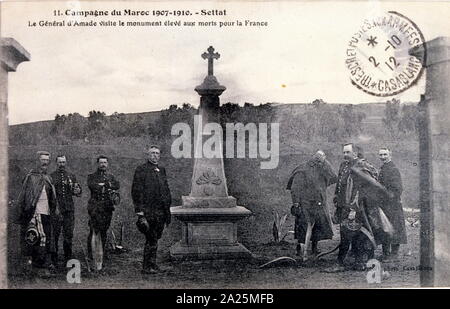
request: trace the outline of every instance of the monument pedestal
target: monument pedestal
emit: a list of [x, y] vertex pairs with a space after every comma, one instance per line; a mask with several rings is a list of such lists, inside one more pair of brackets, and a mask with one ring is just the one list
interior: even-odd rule
[[224, 169], [222, 139], [217, 142], [215, 155], [205, 154], [203, 148], [203, 136], [211, 134], [204, 128], [210, 123], [218, 123], [220, 102], [219, 97], [226, 88], [219, 83], [213, 74], [213, 59], [217, 59], [221, 56], [214, 52], [214, 48], [209, 47], [208, 52], [202, 55], [203, 59], [208, 59], [208, 74], [201, 85], [197, 86], [194, 90], [201, 96], [200, 101], [199, 115], [202, 121], [197, 123], [194, 129], [196, 149], [201, 149], [195, 156], [190, 195], [182, 197], [182, 206], [171, 207], [171, 215], [182, 222], [182, 237], [180, 241], [170, 248], [170, 252], [173, 259], [195, 259], [199, 260], [212, 259], [223, 259], [250, 258], [252, 253], [237, 241], [237, 221], [252, 214], [249, 210], [236, 204], [236, 199], [228, 194]]
[[170, 253], [173, 258], [178, 260], [191, 259], [199, 260], [212, 259], [226, 259], [247, 258], [251, 257], [251, 252], [237, 241], [237, 221], [252, 214], [248, 209], [238, 206], [227, 208], [188, 208], [180, 206], [171, 208], [172, 215], [182, 222], [182, 239], [170, 248]]
[[[7, 248], [8, 240], [8, 196], [8, 145], [9, 141], [8, 136], [8, 107], [7, 103], [8, 95], [8, 74], [15, 71], [20, 63], [30, 60], [30, 54], [15, 40], [11, 38], [1, 38], [0, 41], [0, 289], [7, 288], [7, 279], [8, 251], [15, 256], [9, 256], [12, 260], [20, 258], [20, 253], [17, 247], [11, 248]], [[13, 263], [8, 267], [14, 267]]]

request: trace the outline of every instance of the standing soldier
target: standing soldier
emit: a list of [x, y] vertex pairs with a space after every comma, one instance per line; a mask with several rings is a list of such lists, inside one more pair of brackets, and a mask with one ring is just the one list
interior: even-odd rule
[[134, 175], [131, 192], [133, 201], [138, 219], [136, 224], [138, 228], [146, 237], [146, 241], [144, 249], [143, 266], [142, 273], [149, 274], [157, 272], [158, 268], [156, 261], [158, 241], [161, 237], [164, 227], [169, 225], [171, 221], [170, 207], [171, 203], [171, 196], [167, 180], [166, 171], [164, 167], [158, 165], [160, 158], [160, 150], [158, 146], [152, 145], [147, 149], [148, 158], [147, 162], [137, 167]]
[[23, 181], [21, 190], [17, 201], [15, 217], [15, 222], [21, 225], [21, 238], [22, 250], [25, 256], [31, 256], [31, 264], [45, 277], [50, 276], [55, 267], [51, 262], [51, 256], [54, 251], [53, 231], [52, 222], [54, 218], [59, 216], [59, 212], [55, 189], [51, 178], [47, 173], [48, 166], [50, 161], [50, 153], [45, 151], [37, 152], [39, 160], [39, 166], [28, 173]]
[[[326, 154], [321, 150], [315, 153], [311, 159], [296, 168], [293, 172], [288, 183], [287, 190], [291, 190], [293, 205], [290, 212], [295, 216], [295, 237], [298, 241], [297, 248], [297, 255], [301, 255], [301, 243], [305, 244], [303, 258], [306, 258], [308, 248], [306, 247], [309, 241], [309, 235], [312, 245], [312, 254], [316, 256], [319, 252], [317, 248], [318, 241], [328, 239], [332, 239], [333, 235], [332, 224], [327, 204], [326, 191], [328, 187], [336, 182], [337, 177], [332, 168], [330, 163], [326, 160]], [[311, 235], [308, 234], [308, 225], [310, 225]]]
[[[90, 230], [88, 238], [88, 254], [90, 258], [93, 257], [95, 261], [97, 270], [102, 269], [103, 255], [107, 238], [107, 232], [110, 226], [114, 207], [120, 199], [117, 191], [120, 187], [120, 183], [115, 178], [113, 174], [107, 172], [108, 166], [108, 158], [102, 155], [97, 158], [97, 163], [98, 167], [96, 172], [88, 175], [88, 179], [87, 180], [91, 195], [88, 204], [89, 224]], [[96, 255], [93, 256], [92, 250], [95, 250]]]
[[383, 249], [383, 261], [393, 260], [391, 261], [397, 260], [400, 244], [406, 244], [407, 240], [403, 210], [401, 202], [401, 196], [403, 189], [401, 175], [398, 169], [391, 160], [391, 151], [387, 148], [381, 148], [379, 151], [379, 156], [383, 164], [380, 169], [379, 180], [380, 184], [386, 188], [388, 195], [384, 195], [381, 206], [392, 225], [394, 230], [392, 237], [386, 237], [386, 238], [382, 245]]
[[[365, 270], [364, 260], [367, 256], [368, 260], [373, 257], [373, 253], [379, 241], [378, 233], [375, 236], [374, 223], [380, 220], [372, 214], [378, 215], [377, 208], [375, 199], [371, 195], [372, 189], [371, 184], [376, 183], [377, 171], [371, 164], [364, 160], [361, 148], [353, 144], [345, 144], [343, 150], [344, 162], [341, 163], [338, 174], [338, 178], [335, 190], [334, 202], [336, 209], [333, 222], [340, 225], [340, 241], [338, 257], [338, 265], [329, 271], [334, 272], [345, 271], [344, 261], [351, 246], [355, 256], [354, 268], [358, 270]], [[367, 178], [372, 180], [365, 183]], [[363, 179], [358, 175], [363, 175]]]
[[74, 227], [74, 205], [73, 196], [79, 197], [82, 191], [80, 185], [77, 181], [76, 176], [66, 170], [66, 159], [65, 155], [58, 155], [56, 159], [57, 169], [51, 175], [56, 191], [57, 198], [60, 209], [61, 216], [54, 221], [54, 231], [55, 251], [52, 257], [52, 260], [55, 266], [57, 266], [58, 256], [58, 248], [59, 238], [62, 229], [63, 233], [63, 247], [65, 263], [72, 258], [72, 243]]

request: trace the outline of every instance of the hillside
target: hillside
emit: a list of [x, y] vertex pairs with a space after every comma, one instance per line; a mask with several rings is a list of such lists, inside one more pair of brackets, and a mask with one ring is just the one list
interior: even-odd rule
[[[367, 114], [367, 117], [364, 123], [376, 123], [372, 119], [380, 120], [380, 124], [384, 113], [385, 103], [366, 103], [362, 104], [355, 104], [355, 108]], [[277, 114], [282, 115], [288, 115], [295, 116], [303, 113], [308, 110], [308, 107], [312, 107], [310, 103], [286, 104], [272, 103], [273, 106]], [[10, 125], [10, 131], [19, 131], [30, 130], [39, 133], [47, 132], [50, 130], [53, 120], [48, 120], [44, 121], [41, 121]], [[130, 121], [140, 120], [143, 122], [153, 122], [161, 116], [161, 111], [152, 111], [154, 112], [132, 113], [128, 113], [122, 114]], [[337, 106], [346, 104], [333, 103]], [[405, 103], [409, 105], [413, 103]]]
[[[71, 134], [62, 142], [49, 138], [54, 134], [55, 120], [49, 120], [20, 124], [10, 125], [9, 136], [10, 145], [14, 145], [63, 144], [67, 145], [74, 144], [85, 144], [90, 138], [80, 138]], [[121, 134], [113, 133], [111, 138], [122, 136], [120, 137], [143, 135], [156, 130], [160, 130], [165, 121], [161, 118], [169, 110], [161, 111], [140, 113], [104, 115], [104, 121], [113, 122], [120, 118], [120, 123], [115, 125], [120, 127], [123, 132]], [[367, 103], [367, 104], [352, 105], [353, 110], [364, 115], [362, 122], [362, 133], [369, 132], [383, 134], [383, 132], [379, 132], [382, 127], [382, 120], [385, 108], [385, 103]], [[314, 109], [314, 104], [270, 104], [273, 117], [271, 122], [276, 122], [283, 123], [287, 121], [295, 120]], [[70, 117], [73, 115], [79, 117], [78, 122], [69, 126], [78, 126], [77, 131], [81, 131], [79, 122], [89, 123], [90, 119], [75, 113], [63, 116]], [[328, 108], [332, 112], [336, 112], [349, 104], [326, 104]], [[132, 124], [133, 128], [134, 134], [127, 134], [125, 124]], [[196, 109], [192, 107], [191, 115], [196, 113]], [[95, 143], [104, 144], [96, 140]], [[153, 135], [158, 135], [159, 131]], [[73, 128], [69, 128], [73, 132]], [[110, 140], [109, 136], [106, 140]]]

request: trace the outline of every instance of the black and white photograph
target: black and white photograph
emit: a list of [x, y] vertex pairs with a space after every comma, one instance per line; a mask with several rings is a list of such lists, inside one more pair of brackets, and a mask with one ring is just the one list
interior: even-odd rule
[[[450, 287], [449, 122], [450, 108], [450, 4], [446, 1], [98, 1], [1, 1], [0, 5], [0, 99], [0, 289], [181, 289], [172, 304], [255, 303], [276, 304], [272, 291], [279, 289], [365, 289]], [[189, 295], [189, 289], [213, 289], [221, 292], [220, 297]]]

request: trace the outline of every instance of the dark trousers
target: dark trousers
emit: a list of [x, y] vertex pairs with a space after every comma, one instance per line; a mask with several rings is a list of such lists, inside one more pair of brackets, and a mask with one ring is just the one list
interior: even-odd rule
[[53, 252], [53, 246], [52, 223], [51, 216], [47, 215], [40, 214], [42, 225], [43, 230], [45, 234], [46, 241], [45, 242], [45, 246], [41, 246], [39, 243], [33, 246], [28, 245], [25, 241], [25, 235], [28, 228], [28, 224], [21, 226], [20, 236], [21, 240], [21, 247], [23, 255], [31, 258], [33, 266], [41, 268], [44, 267], [48, 267], [50, 263], [50, 257]]
[[358, 231], [351, 231], [342, 226], [341, 227], [340, 235], [341, 241], [339, 247], [338, 259], [338, 263], [343, 266], [343, 264], [351, 245], [352, 250], [355, 255], [355, 263], [365, 263], [365, 256], [366, 254], [368, 259], [373, 258], [374, 250], [372, 246], [368, 244], [368, 238], [362, 232]]
[[74, 231], [74, 211], [70, 211], [62, 214], [61, 218], [58, 220], [54, 220], [54, 234], [55, 248], [55, 252], [52, 258], [53, 259], [53, 263], [57, 263], [58, 253], [58, 247], [60, 235], [62, 230], [63, 236], [63, 246], [64, 256], [65, 260], [69, 260], [72, 256], [73, 231]]
[[104, 254], [106, 253], [105, 248], [107, 237], [107, 232], [111, 224], [112, 216], [113, 211], [109, 210], [104, 211], [97, 211], [91, 212], [89, 222], [89, 227], [90, 229], [87, 242], [88, 254], [89, 258], [92, 258], [92, 238], [94, 231], [101, 234], [100, 235], [102, 242], [103, 250]]
[[158, 241], [161, 237], [164, 229], [164, 223], [163, 221], [147, 219], [150, 228], [149, 228], [148, 232], [144, 234], [146, 239], [146, 242], [144, 247], [143, 268], [144, 270], [154, 268], [156, 268], [157, 246]]

